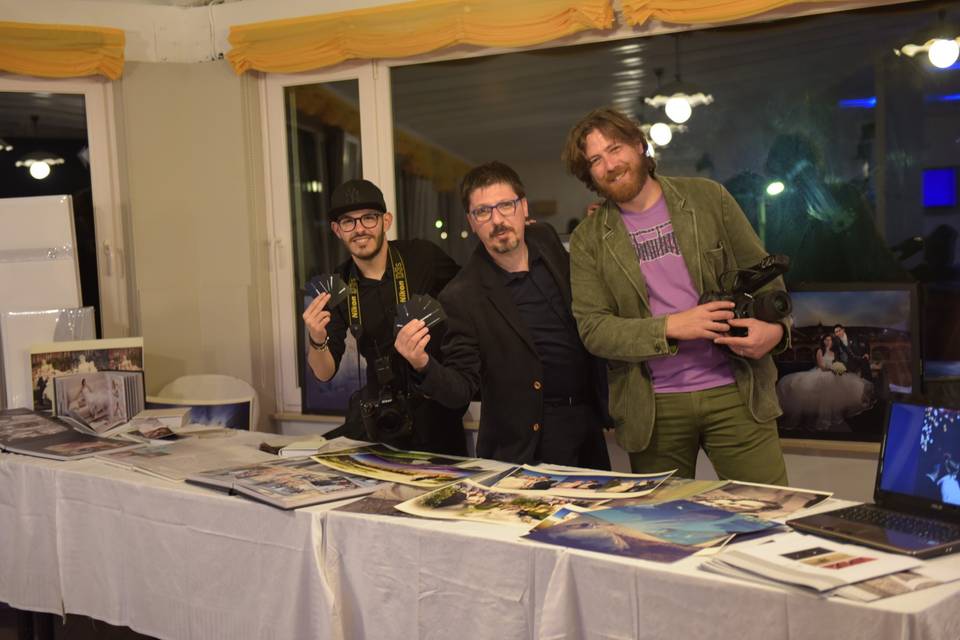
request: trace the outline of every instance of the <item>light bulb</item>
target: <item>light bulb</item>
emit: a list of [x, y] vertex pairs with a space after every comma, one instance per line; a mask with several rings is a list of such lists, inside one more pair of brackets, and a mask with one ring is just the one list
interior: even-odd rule
[[37, 180], [41, 180], [45, 178], [50, 174], [51, 170], [50, 166], [46, 162], [38, 161], [30, 164], [29, 171], [30, 175]]
[[955, 39], [937, 39], [931, 45], [928, 51], [928, 56], [931, 63], [935, 66], [942, 69], [950, 67], [957, 61], [960, 56], [960, 46]]
[[440, 234], [440, 238], [444, 240], [445, 240], [448, 238], [448, 234], [446, 231], [442, 231]]
[[692, 109], [689, 103], [685, 98], [677, 97], [672, 97], [665, 103], [665, 111], [667, 116], [676, 123], [680, 124], [686, 122], [690, 117], [692, 113]]
[[463, 239], [467, 239], [468, 237], [468, 233], [465, 229], [464, 231], [461, 231], [460, 236]]
[[657, 122], [651, 126], [649, 131], [651, 139], [659, 146], [666, 146], [672, 140], [672, 132], [668, 124]]
[[785, 186], [783, 182], [779, 181], [774, 181], [767, 185], [766, 189], [766, 193], [771, 196], [776, 196], [780, 194], [785, 190]]

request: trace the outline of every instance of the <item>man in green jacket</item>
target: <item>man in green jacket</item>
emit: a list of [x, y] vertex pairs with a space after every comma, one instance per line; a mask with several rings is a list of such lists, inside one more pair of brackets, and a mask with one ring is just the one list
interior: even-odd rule
[[[628, 452], [634, 472], [654, 472], [676, 468], [680, 476], [694, 478], [698, 450], [703, 447], [720, 478], [785, 485], [787, 478], [775, 420], [781, 413], [775, 391], [776, 371], [770, 352], [785, 349], [789, 336], [786, 325], [749, 318], [734, 318], [732, 301], [698, 303], [701, 293], [720, 290], [721, 274], [754, 266], [767, 254], [735, 200], [719, 183], [699, 178], [668, 178], [657, 175], [645, 138], [635, 122], [613, 109], [598, 109], [585, 116], [569, 133], [563, 155], [568, 171], [606, 199], [598, 210], [580, 224], [571, 238], [571, 278], [574, 314], [585, 346], [594, 354], [608, 360], [610, 407], [620, 445]], [[735, 337], [729, 333], [731, 326], [746, 329], [746, 337]], [[760, 291], [784, 287], [779, 277]]]

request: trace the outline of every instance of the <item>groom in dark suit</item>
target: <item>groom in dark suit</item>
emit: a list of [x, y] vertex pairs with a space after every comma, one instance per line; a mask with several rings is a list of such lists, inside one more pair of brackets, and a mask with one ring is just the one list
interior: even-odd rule
[[420, 375], [418, 390], [447, 407], [463, 406], [480, 390], [482, 405], [477, 450], [479, 456], [515, 463], [549, 463], [603, 469], [610, 468], [603, 432], [606, 393], [603, 366], [583, 348], [572, 313], [568, 255], [553, 227], [543, 224], [526, 224], [528, 211], [524, 187], [515, 171], [501, 162], [491, 162], [472, 169], [462, 180], [461, 196], [471, 228], [481, 242], [467, 264], [439, 295], [449, 320], [442, 347], [443, 365], [424, 351], [430, 336], [425, 326], [412, 322], [398, 333], [394, 347]]
[[843, 325], [837, 324], [833, 326], [834, 348], [837, 354], [837, 359], [845, 365], [849, 370], [858, 374], [864, 379], [872, 382], [872, 375], [870, 363], [869, 344], [864, 340], [848, 335]]

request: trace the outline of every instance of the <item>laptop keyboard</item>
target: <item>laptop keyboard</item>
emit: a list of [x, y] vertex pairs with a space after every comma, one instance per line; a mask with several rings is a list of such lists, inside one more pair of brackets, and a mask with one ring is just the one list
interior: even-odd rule
[[884, 510], [876, 507], [865, 505], [858, 505], [836, 511], [830, 514], [848, 521], [871, 524], [900, 532], [943, 542], [960, 539], [960, 526], [914, 515]]

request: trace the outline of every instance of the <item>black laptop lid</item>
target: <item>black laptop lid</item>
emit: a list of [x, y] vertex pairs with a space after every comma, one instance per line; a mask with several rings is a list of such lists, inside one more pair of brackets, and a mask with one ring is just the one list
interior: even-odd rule
[[875, 488], [875, 502], [884, 507], [960, 522], [960, 410], [902, 402], [891, 402], [888, 411]]

